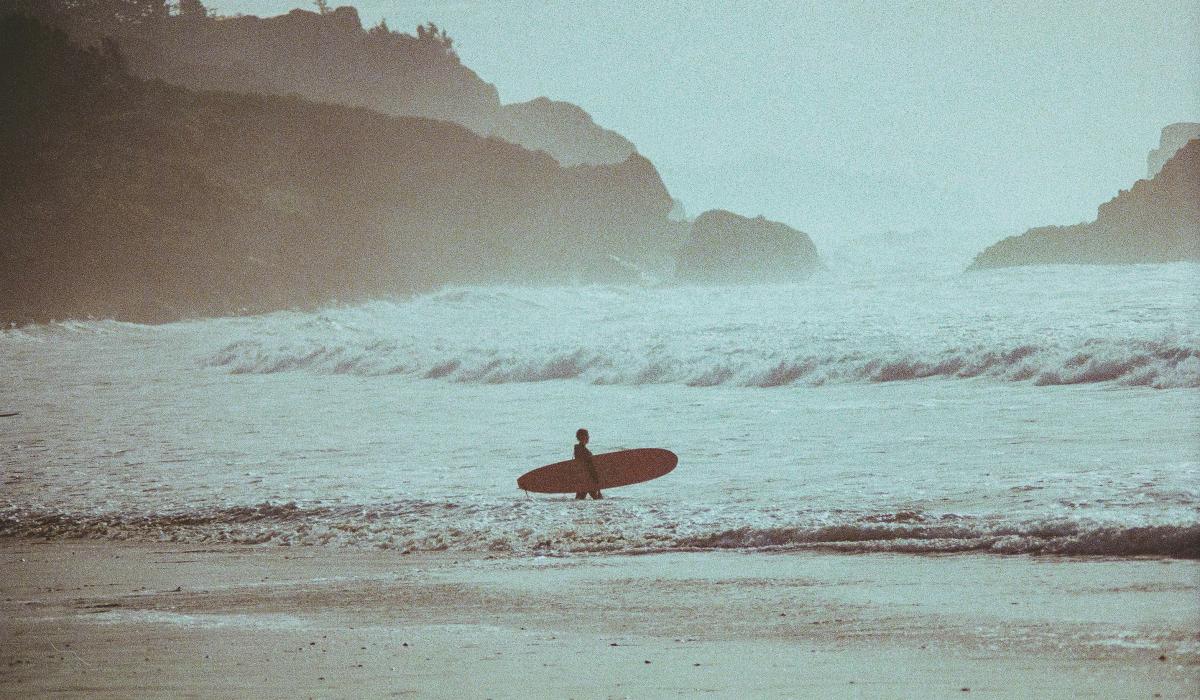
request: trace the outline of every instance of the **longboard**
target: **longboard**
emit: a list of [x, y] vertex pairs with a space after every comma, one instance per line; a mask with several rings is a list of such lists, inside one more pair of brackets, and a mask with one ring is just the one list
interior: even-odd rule
[[519, 489], [541, 493], [572, 493], [597, 489], [606, 489], [638, 483], [660, 477], [672, 471], [676, 465], [679, 457], [669, 450], [657, 448], [638, 448], [602, 454], [592, 457], [599, 481], [598, 485], [592, 482], [584, 466], [572, 459], [540, 467], [528, 472], [517, 479]]

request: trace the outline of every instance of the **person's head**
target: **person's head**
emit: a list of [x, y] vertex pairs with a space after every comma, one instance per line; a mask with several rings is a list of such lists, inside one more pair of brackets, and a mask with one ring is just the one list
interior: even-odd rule
[[576, 431], [576, 437], [579, 443], [586, 445], [589, 439], [589, 434], [587, 430], [583, 428], [581, 428]]

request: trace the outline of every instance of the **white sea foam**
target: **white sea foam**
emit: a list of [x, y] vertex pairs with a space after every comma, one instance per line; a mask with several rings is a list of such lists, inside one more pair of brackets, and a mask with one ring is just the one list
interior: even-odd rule
[[[749, 288], [653, 289], [600, 287], [543, 289], [451, 289], [401, 302], [382, 302], [313, 314], [279, 314], [227, 329], [235, 337], [201, 358], [201, 364], [235, 374], [302, 372], [364, 376], [398, 375], [463, 383], [500, 384], [569, 379], [603, 385], [675, 384], [693, 387], [726, 385], [753, 387], [807, 386], [853, 382], [875, 383], [936, 378], [983, 379], [1046, 386], [1093, 383], [1160, 388], [1200, 388], [1200, 333], [1193, 318], [1200, 308], [1193, 286], [1195, 266], [1156, 267], [1155, 273], [1175, 278], [1179, 286], [1164, 285], [1143, 271], [1123, 271], [1130, 286], [1114, 284], [1094, 269], [1072, 270], [1034, 280], [988, 275], [953, 276], [941, 280], [820, 278], [805, 284]], [[1079, 294], [1080, 281], [1092, 288], [1091, 297]]]
[[[748, 288], [468, 288], [341, 308], [151, 326], [82, 320], [0, 331], [0, 407], [6, 450], [0, 453], [0, 536], [77, 537], [468, 551], [520, 555], [713, 549], [1027, 553], [1069, 555], [1197, 557], [1200, 510], [1200, 391], [1200, 335], [1195, 264], [1128, 268], [1056, 268], [991, 271], [973, 275], [823, 275], [803, 284]], [[572, 435], [580, 425], [591, 428], [596, 451], [658, 445], [678, 452], [681, 464], [669, 477], [614, 492], [600, 502], [518, 495], [514, 479], [528, 469], [569, 457]]]
[[471, 551], [479, 553], [543, 554], [595, 552], [639, 554], [664, 551], [728, 549], [758, 551], [817, 549], [857, 552], [1047, 554], [1200, 558], [1200, 525], [1188, 523], [1141, 526], [1081, 519], [1021, 520], [908, 511], [869, 514], [793, 512], [784, 517], [795, 522], [784, 526], [755, 525], [753, 511], [732, 518], [700, 508], [624, 503], [582, 513], [576, 503], [518, 502], [479, 506], [419, 501], [365, 506], [303, 508], [291, 503], [176, 512], [67, 514], [10, 509], [0, 514], [0, 536], [170, 540], [197, 543], [366, 546], [411, 551]]

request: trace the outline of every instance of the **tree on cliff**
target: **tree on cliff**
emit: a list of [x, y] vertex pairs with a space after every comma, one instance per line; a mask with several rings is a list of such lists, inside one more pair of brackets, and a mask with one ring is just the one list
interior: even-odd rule
[[449, 37], [445, 30], [440, 28], [434, 22], [429, 22], [424, 25], [417, 26], [417, 37], [419, 42], [424, 42], [436, 48], [442, 53], [456, 55], [453, 49], [453, 39]]
[[392, 33], [387, 24], [386, 19], [381, 19], [379, 23], [373, 27], [368, 31], [368, 35], [375, 38], [388, 38]]
[[186, 18], [197, 19], [207, 18], [208, 14], [208, 10], [200, 0], [179, 0], [177, 7], [179, 16]]

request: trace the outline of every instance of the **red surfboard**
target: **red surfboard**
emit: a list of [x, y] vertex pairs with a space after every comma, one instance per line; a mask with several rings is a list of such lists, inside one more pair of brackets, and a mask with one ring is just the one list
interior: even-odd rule
[[598, 489], [606, 489], [643, 482], [663, 476], [674, 469], [678, 460], [677, 455], [667, 449], [653, 448], [638, 448], [602, 454], [592, 457], [600, 484], [593, 484], [584, 467], [573, 459], [548, 465], [529, 471], [517, 479], [517, 486], [523, 490], [542, 493], [573, 493]]

